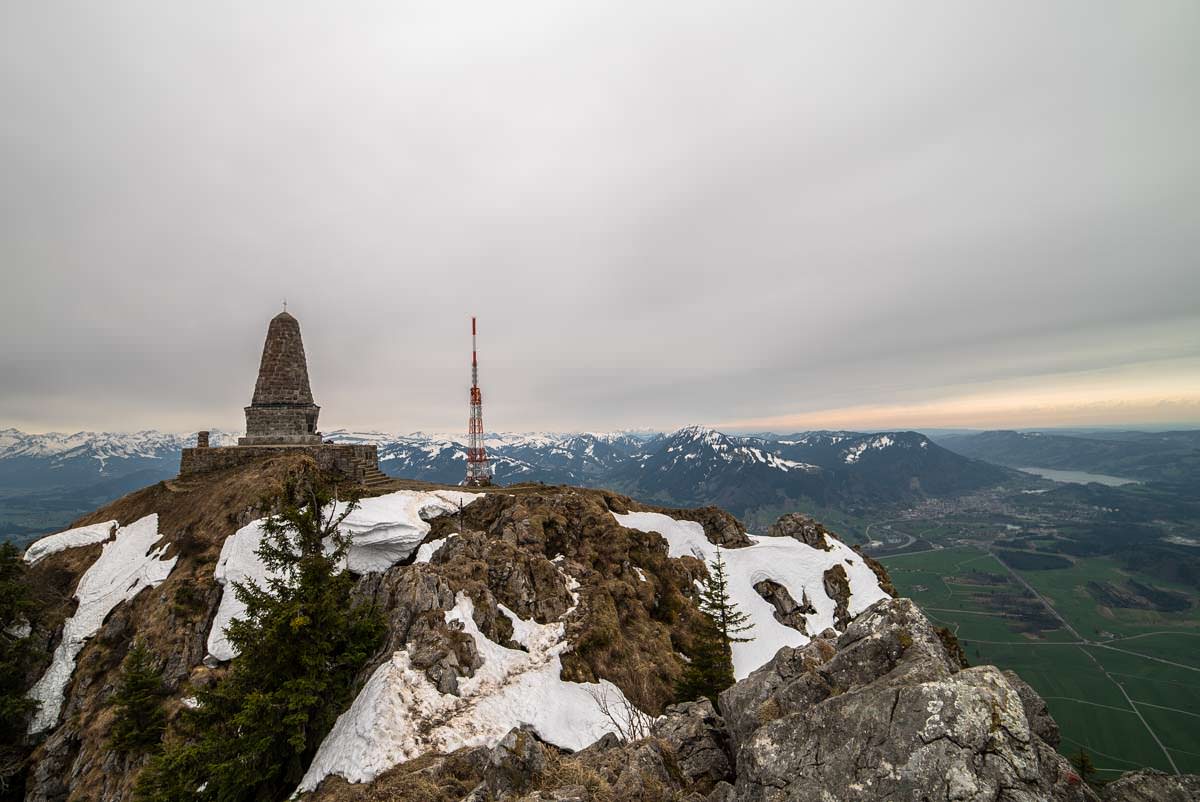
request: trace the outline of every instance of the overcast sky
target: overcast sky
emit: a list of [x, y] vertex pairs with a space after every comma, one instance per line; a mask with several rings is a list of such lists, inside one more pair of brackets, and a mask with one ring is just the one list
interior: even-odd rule
[[666, 2], [179, 3], [15, 1], [0, 6], [0, 425], [41, 430], [241, 427], [268, 322], [285, 299], [302, 326], [322, 429], [462, 430], [467, 418], [470, 314], [480, 317], [481, 382], [488, 430], [666, 428], [700, 421], [732, 428], [904, 427], [1200, 422], [1200, 4], [1189, 2]]

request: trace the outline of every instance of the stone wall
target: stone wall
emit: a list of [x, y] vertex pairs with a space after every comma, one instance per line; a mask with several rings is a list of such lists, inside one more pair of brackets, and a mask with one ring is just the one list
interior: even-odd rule
[[319, 407], [315, 405], [305, 406], [264, 406], [252, 405], [245, 408], [246, 418], [246, 436], [239, 439], [239, 444], [244, 446], [277, 444], [298, 445], [321, 444], [321, 438], [316, 429]]
[[180, 477], [192, 476], [233, 467], [252, 461], [288, 454], [302, 453], [313, 457], [322, 471], [337, 471], [354, 480], [362, 480], [366, 470], [378, 467], [377, 447], [373, 445], [318, 444], [312, 445], [233, 446], [210, 448], [185, 448], [181, 454]]

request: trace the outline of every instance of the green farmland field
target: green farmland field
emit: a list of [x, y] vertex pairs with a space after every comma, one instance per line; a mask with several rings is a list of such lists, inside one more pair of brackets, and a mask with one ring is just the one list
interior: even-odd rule
[[[963, 545], [881, 558], [901, 595], [913, 598], [935, 623], [955, 631], [972, 664], [992, 664], [1016, 671], [1045, 698], [1064, 735], [1060, 751], [1069, 756], [1086, 748], [1104, 779], [1112, 779], [1124, 771], [1147, 766], [1163, 770], [1200, 773], [1200, 612], [1196, 607], [1176, 613], [1102, 606], [1088, 590], [1089, 582], [1119, 585], [1130, 578], [1195, 597], [1187, 588], [1132, 574], [1107, 558], [1072, 558], [1064, 568], [1009, 568], [983, 546]], [[1070, 625], [1065, 627], [1055, 618], [1039, 618], [1032, 628], [1025, 612], [1046, 606], [1018, 582], [1019, 575]], [[1011, 598], [1022, 597], [1026, 606], [1014, 608]]]

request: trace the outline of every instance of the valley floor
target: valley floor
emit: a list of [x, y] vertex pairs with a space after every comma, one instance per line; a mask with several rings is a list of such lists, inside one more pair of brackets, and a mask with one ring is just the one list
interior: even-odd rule
[[1062, 751], [1069, 756], [1085, 748], [1105, 779], [1139, 766], [1151, 766], [1169, 772], [1200, 772], [1200, 613], [1194, 604], [1187, 611], [1173, 612], [1107, 606], [1096, 601], [1095, 588], [1122, 585], [1132, 578], [1188, 596], [1195, 592], [1154, 578], [1136, 576], [1105, 557], [1070, 558], [1066, 567], [1014, 568], [999, 558], [996, 547], [974, 543], [929, 548], [882, 558], [900, 595], [914, 598], [932, 620], [956, 632], [972, 664], [992, 664], [1019, 672], [1046, 700], [1063, 733]]

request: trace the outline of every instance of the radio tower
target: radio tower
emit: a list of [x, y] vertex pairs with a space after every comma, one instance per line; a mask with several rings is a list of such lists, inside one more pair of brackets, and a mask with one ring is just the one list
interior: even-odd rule
[[470, 408], [467, 451], [467, 468], [465, 485], [476, 487], [489, 485], [491, 481], [489, 462], [484, 445], [481, 393], [478, 383], [478, 369], [476, 345], [476, 319], [472, 316], [472, 384], [470, 390]]

